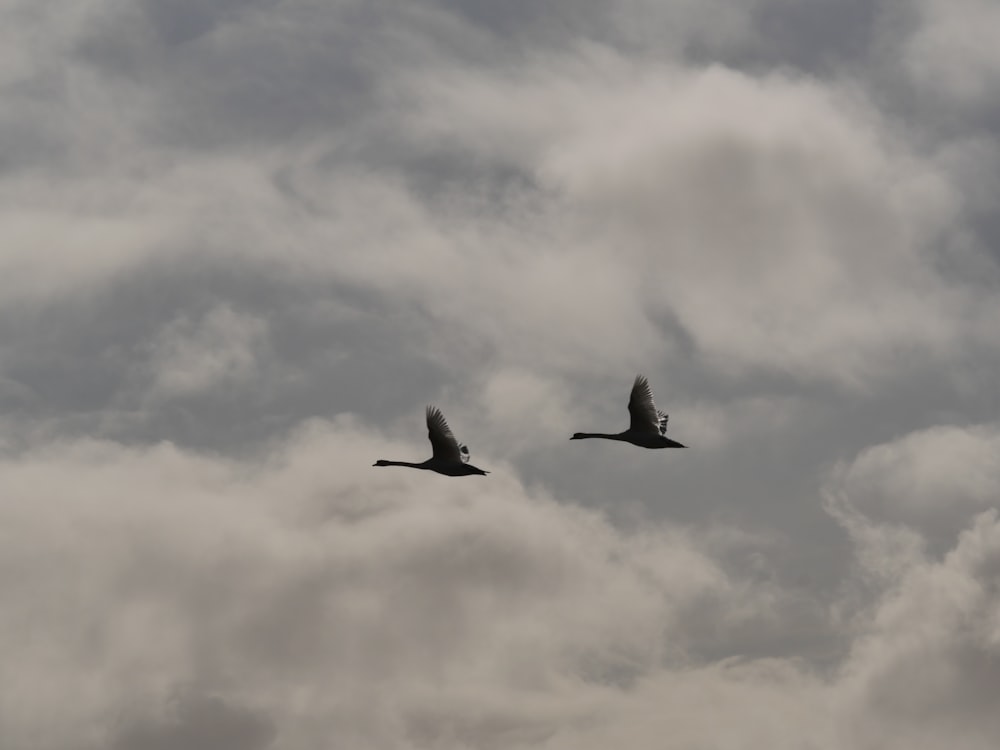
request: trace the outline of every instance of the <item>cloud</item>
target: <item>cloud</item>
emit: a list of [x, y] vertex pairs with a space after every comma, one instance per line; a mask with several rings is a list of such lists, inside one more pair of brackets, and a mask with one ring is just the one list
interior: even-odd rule
[[[201, 15], [182, 4], [90, 15], [82, 36], [139, 13], [147, 26], [198, 26], [197, 35], [162, 34], [166, 58], [153, 57], [144, 96], [96, 62], [93, 39], [77, 50], [82, 73], [72, 82], [135, 103], [137, 116], [157, 125], [153, 130], [128, 121], [118, 129], [132, 138], [111, 162], [113, 179], [101, 181], [105, 211], [123, 216], [142, 211], [141, 236], [125, 235], [122, 242], [146, 252], [107, 252], [107, 262], [87, 262], [86, 273], [109, 283], [138, 264], [161, 272], [194, 259], [254, 275], [273, 274], [276, 251], [286, 259], [276, 272], [298, 285], [308, 280], [348, 286], [398, 314], [424, 316], [412, 344], [459, 370], [486, 356], [564, 376], [606, 360], [634, 370], [687, 355], [718, 378], [781, 376], [863, 390], [919, 366], [938, 369], [988, 348], [997, 306], [965, 284], [939, 277], [934, 267], [942, 241], [965, 199], [956, 174], [924, 159], [860, 86], [775, 73], [760, 74], [674, 61], [643, 65], [602, 44], [572, 43], [508, 66], [408, 43], [452, 27], [455, 17], [437, 7], [384, 56], [366, 57], [369, 40], [400, 33], [397, 8], [369, 29], [362, 20], [346, 60], [365, 61], [365, 87], [355, 100], [348, 85], [335, 85], [350, 114], [301, 112], [283, 100], [333, 102], [315, 90], [302, 97], [285, 79], [337, 82], [325, 73], [351, 69], [324, 37], [350, 9], [338, 6], [324, 16], [293, 2], [286, 26], [274, 26], [276, 7], [255, 2]], [[248, 94], [247, 105], [206, 94], [204, 104], [188, 100], [203, 86], [221, 86], [229, 94], [272, 80], [279, 105]], [[291, 72], [271, 61], [246, 82], [236, 61], [271, 60], [258, 46], [295, 50]], [[283, 112], [309, 130], [277, 129], [246, 141], [237, 134]], [[68, 273], [31, 260], [36, 300]], [[64, 237], [76, 239], [87, 227], [76, 219], [65, 223]], [[982, 249], [970, 248], [962, 257], [970, 264], [982, 263]], [[126, 211], [113, 203], [139, 185]], [[90, 148], [96, 134], [88, 131], [78, 146]], [[298, 32], [315, 44], [291, 44]], [[193, 144], [208, 152], [189, 159]]]
[[993, 313], [929, 272], [927, 259], [956, 208], [954, 187], [893, 140], [892, 127], [849, 91], [777, 75], [758, 78], [719, 68], [696, 72], [670, 67], [637, 68], [610, 55], [587, 55], [538, 76], [530, 72], [501, 79], [462, 74], [425, 83], [428, 101], [417, 120], [427, 132], [494, 149], [490, 157], [514, 161], [542, 187], [581, 212], [574, 216], [583, 249], [593, 242], [617, 248], [620, 264], [644, 271], [640, 304], [647, 310], [670, 310], [707, 363], [729, 373], [767, 369], [854, 386], [891, 375], [913, 349], [937, 350], [942, 358], [954, 354], [967, 322]]
[[256, 363], [255, 349], [262, 345], [266, 335], [266, 323], [254, 317], [242, 316], [225, 307], [218, 307], [208, 312], [198, 324], [183, 318], [167, 324], [151, 345], [150, 366], [154, 380], [153, 391], [169, 397], [197, 394], [209, 388], [237, 384], [253, 376]]
[[[840, 667], [820, 669], [796, 656], [797, 629], [814, 628], [829, 616], [750, 565], [730, 566], [733, 555], [764, 552], [767, 543], [723, 526], [688, 528], [660, 522], [625, 532], [594, 513], [525, 489], [512, 474], [499, 469], [485, 486], [367, 465], [377, 452], [410, 452], [344, 417], [333, 424], [316, 422], [253, 463], [206, 459], [166, 445], [141, 450], [80, 440], [36, 450], [0, 465], [4, 503], [5, 632], [31, 632], [31, 639], [3, 640], [5, 735], [13, 743], [37, 736], [50, 748], [115, 746], [145, 750], [198, 741], [305, 747], [326, 736], [354, 743], [597, 748], [612, 740], [647, 746], [672, 726], [672, 741], [710, 747], [748, 737], [780, 747], [930, 747], [949, 733], [978, 748], [998, 732], [984, 696], [995, 678], [983, 657], [993, 650], [996, 512], [981, 513], [939, 562], [916, 555], [842, 626], [850, 636], [850, 654]], [[49, 720], [54, 700], [66, 701], [58, 722]], [[331, 471], [331, 454], [344, 461]]]
[[[270, 736], [269, 728], [296, 747], [320, 730], [357, 742], [402, 742], [409, 736], [437, 742], [464, 725], [473, 744], [487, 746], [505, 736], [542, 738], [578, 721], [671, 664], [682, 665], [707, 644], [726, 645], [779, 625], [772, 614], [783, 609], [782, 594], [763, 579], [731, 577], [689, 530], [660, 525], [625, 535], [594, 514], [526, 491], [502, 470], [488, 488], [460, 485], [422, 473], [371, 469], [369, 459], [379, 451], [404, 452], [344, 420], [333, 425], [315, 424], [256, 467], [195, 457], [167, 445], [141, 451], [90, 441], [53, 446], [2, 466], [4, 569], [13, 572], [2, 619], [10, 629], [30, 628], [30, 643], [5, 641], [5, 733], [11, 742], [28, 738], [60, 695], [69, 703], [59, 722], [47, 724], [46, 747], [94, 747], [115, 720], [121, 746], [167, 746], [181, 736]], [[173, 695], [187, 686], [208, 697], [182, 702], [174, 719], [156, 719]], [[331, 474], [329, 455], [352, 459]], [[722, 535], [708, 547], [722, 551]]]
[[914, 565], [875, 611], [871, 631], [859, 641], [845, 671], [845, 704], [855, 717], [844, 740], [854, 747], [938, 747], [943, 741], [970, 748], [986, 748], [994, 742], [1000, 729], [985, 697], [994, 689], [1000, 676], [995, 666], [997, 622], [995, 580], [998, 556], [996, 511], [981, 513], [943, 560]]
[[274, 733], [267, 721], [248, 711], [232, 708], [219, 698], [180, 694], [170, 707], [172, 715], [165, 720], [136, 721], [121, 728], [110, 746], [116, 750], [179, 750], [183, 748], [200, 747], [226, 748], [254, 750], [271, 746], [274, 739]]
[[935, 0], [926, 0], [917, 4], [918, 28], [905, 42], [903, 64], [913, 83], [922, 93], [946, 102], [948, 106], [991, 111], [995, 116], [996, 76], [1000, 69], [1000, 56], [993, 45], [982, 36], [999, 20], [996, 5], [980, 0], [968, 0], [958, 3], [946, 3]]
[[868, 448], [849, 464], [840, 465], [828, 490], [844, 499], [871, 519], [913, 527], [924, 537], [948, 548], [973, 515], [994, 505], [1000, 495], [1000, 464], [997, 459], [1000, 435], [995, 424], [988, 424], [972, 427], [940, 426], [910, 434], [888, 443]]
[[[794, 748], [995, 747], [999, 731], [984, 697], [994, 694], [996, 489], [997, 235], [990, 49], [956, 42], [990, 26], [984, 3], [625, 2], [611, 13], [597, 3], [339, 2], [240, 0], [93, 3], [7, 4], [0, 27], [0, 233], [0, 574], [5, 578], [0, 613], [0, 739], [10, 747], [166, 749], [179, 746], [549, 748], [769, 746]], [[573, 430], [625, 427], [627, 390], [636, 371], [648, 375], [674, 435], [693, 450], [658, 452], [567, 441]], [[376, 457], [418, 460], [428, 454], [422, 407], [436, 403], [491, 477], [476, 483], [371, 466]]]

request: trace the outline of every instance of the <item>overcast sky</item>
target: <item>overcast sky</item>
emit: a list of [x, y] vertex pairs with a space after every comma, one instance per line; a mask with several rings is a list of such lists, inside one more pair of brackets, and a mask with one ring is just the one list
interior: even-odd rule
[[[606, 750], [610, 747], [662, 750], [993, 750], [1000, 745], [1000, 269], [1000, 6], [993, 0], [772, 0], [0, 0], [0, 745], [27, 750]], [[685, 451], [648, 451], [608, 441], [568, 442], [572, 432], [623, 430], [630, 383], [642, 372]], [[371, 467], [376, 458], [418, 461], [430, 456], [423, 411], [437, 404], [488, 478]]]

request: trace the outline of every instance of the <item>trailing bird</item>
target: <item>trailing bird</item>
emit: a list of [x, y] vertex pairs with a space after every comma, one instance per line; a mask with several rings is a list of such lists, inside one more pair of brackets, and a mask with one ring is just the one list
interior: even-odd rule
[[440, 410], [433, 406], [428, 406], [426, 410], [426, 421], [433, 454], [431, 458], [421, 463], [415, 463], [380, 459], [372, 466], [401, 466], [429, 470], [449, 476], [484, 475], [490, 473], [468, 463], [470, 456], [468, 447], [458, 442]]
[[651, 390], [647, 380], [643, 375], [637, 375], [631, 391], [628, 407], [631, 419], [630, 427], [625, 431], [614, 434], [577, 432], [570, 439], [600, 438], [627, 442], [637, 446], [651, 449], [668, 448], [686, 448], [682, 444], [666, 437], [668, 415], [655, 408]]

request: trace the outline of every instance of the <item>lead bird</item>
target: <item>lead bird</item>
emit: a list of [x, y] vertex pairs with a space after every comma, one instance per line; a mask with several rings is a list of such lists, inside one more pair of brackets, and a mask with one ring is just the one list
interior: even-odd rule
[[378, 459], [373, 466], [401, 466], [429, 470], [448, 476], [486, 475], [490, 473], [468, 463], [470, 455], [468, 447], [458, 442], [440, 410], [429, 405], [426, 410], [426, 421], [433, 454], [431, 458], [421, 463], [416, 463]]
[[600, 438], [627, 442], [637, 446], [651, 449], [668, 448], [686, 448], [680, 443], [666, 437], [668, 415], [656, 409], [650, 387], [646, 378], [639, 374], [635, 380], [631, 391], [628, 407], [631, 419], [630, 427], [625, 431], [614, 434], [577, 432], [570, 439]]

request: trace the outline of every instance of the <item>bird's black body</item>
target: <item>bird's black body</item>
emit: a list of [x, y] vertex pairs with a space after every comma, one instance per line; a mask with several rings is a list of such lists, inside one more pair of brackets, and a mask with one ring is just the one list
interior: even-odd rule
[[458, 443], [443, 415], [436, 407], [428, 406], [426, 412], [426, 419], [428, 430], [428, 437], [432, 445], [433, 453], [432, 457], [421, 463], [415, 463], [380, 459], [372, 465], [377, 467], [400, 466], [433, 471], [446, 476], [454, 476], [485, 475], [489, 472], [469, 464], [469, 449], [463, 444]]
[[432, 458], [420, 463], [416, 463], [382, 460], [378, 460], [373, 466], [383, 467], [388, 466], [401, 466], [434, 471], [447, 476], [487, 475], [489, 472], [466, 463], [456, 465], [452, 462], [439, 462]]
[[611, 434], [603, 433], [589, 433], [577, 432], [569, 439], [574, 440], [596, 438], [620, 441], [650, 449], [673, 448], [686, 448], [684, 445], [665, 436], [669, 416], [656, 409], [648, 382], [644, 376], [640, 375], [635, 378], [628, 405], [630, 416], [630, 427], [623, 432]]
[[638, 435], [630, 434], [628, 430], [618, 434], [592, 433], [576, 433], [569, 439], [574, 440], [593, 438], [598, 438], [628, 442], [634, 445], [650, 449], [673, 448], [685, 448], [688, 447], [663, 435]]

